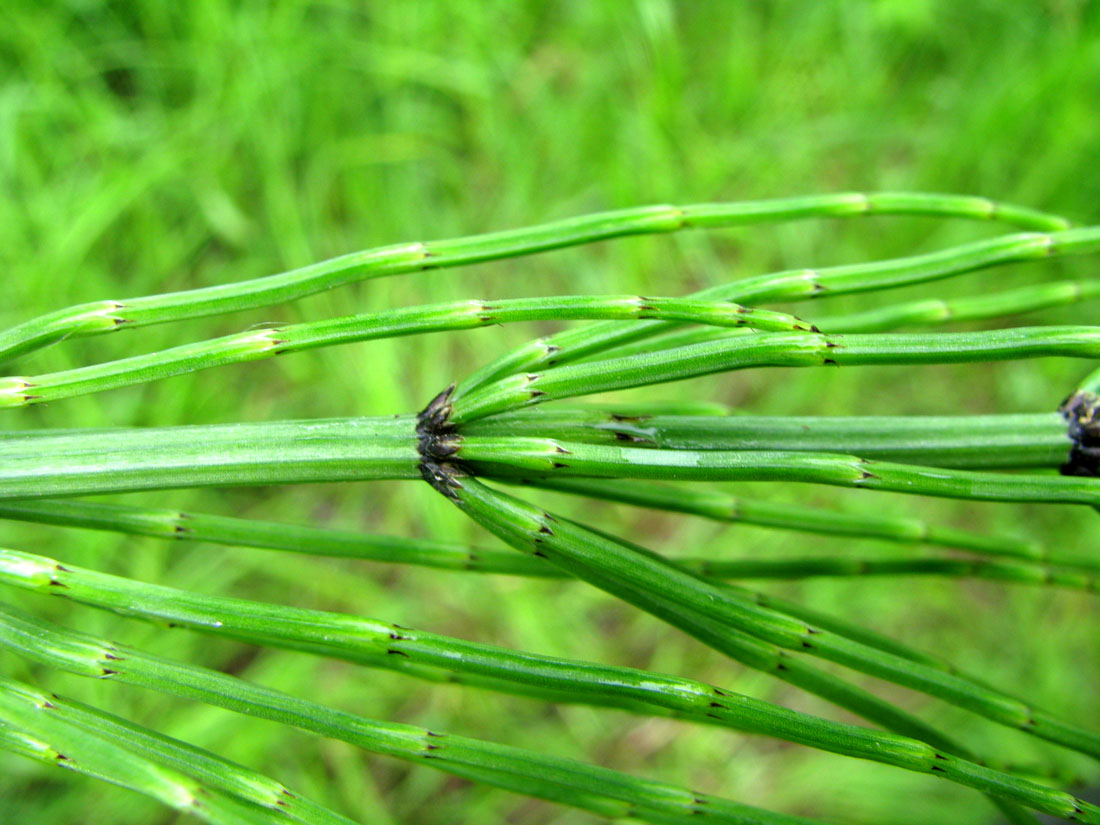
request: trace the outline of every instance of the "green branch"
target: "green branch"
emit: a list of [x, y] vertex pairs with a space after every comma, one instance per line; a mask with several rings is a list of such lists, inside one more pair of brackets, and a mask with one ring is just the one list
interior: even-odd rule
[[[827, 333], [862, 333], [891, 331], [906, 326], [934, 326], [947, 323], [996, 319], [1057, 306], [1063, 306], [1100, 297], [1100, 280], [1090, 281], [1061, 281], [955, 299], [925, 299], [889, 305], [855, 313], [817, 316], [810, 318], [814, 325]], [[660, 337], [654, 342], [654, 336], [591, 353], [577, 360], [606, 359], [705, 342], [740, 334], [745, 331], [692, 327], [670, 324], [671, 332], [656, 331]]]
[[570, 572], [668, 620], [668, 607], [694, 612], [720, 626], [782, 648], [822, 658], [947, 701], [996, 722], [1100, 758], [1100, 734], [1074, 726], [1002, 692], [956, 674], [876, 648], [754, 602], [733, 590], [714, 584], [656, 554], [597, 533], [491, 489], [471, 478], [455, 478], [445, 492], [470, 516], [514, 546], [528, 553], [539, 553]]
[[1052, 813], [1050, 788], [942, 754], [923, 742], [815, 717], [694, 681], [643, 671], [516, 652], [353, 616], [198, 594], [109, 576], [29, 554], [0, 549], [0, 582], [41, 593], [58, 594], [85, 604], [257, 643], [306, 651], [375, 666], [403, 657], [412, 663], [517, 683], [527, 688], [548, 688], [579, 703], [594, 695], [607, 700], [626, 699], [625, 707], [635, 710], [653, 707], [696, 721], [705, 721], [923, 773], [940, 773], [947, 779], [989, 793], [1003, 794], [1032, 807]]
[[692, 416], [661, 415], [625, 416], [619, 413], [567, 408], [536, 408], [472, 421], [461, 428], [463, 437], [537, 437], [596, 444], [625, 444], [645, 448], [700, 450], [754, 450], [844, 452], [867, 458], [946, 467], [976, 468], [1057, 467], [1066, 461], [1071, 445], [1064, 418], [1057, 412], [1035, 414], [950, 416]]
[[[203, 542], [316, 555], [353, 558], [377, 562], [407, 564], [446, 570], [544, 577], [564, 576], [560, 570], [536, 558], [522, 556], [510, 551], [429, 540], [213, 515], [204, 513], [79, 500], [31, 499], [0, 504], [0, 518], [137, 535], [173, 541]], [[981, 534], [931, 525], [915, 519], [845, 512], [737, 498], [715, 492], [677, 489], [635, 482], [619, 483], [608, 490], [605, 483], [581, 479], [543, 479], [532, 485], [660, 509], [673, 509], [727, 522], [740, 522], [791, 530], [876, 538], [902, 543], [919, 543], [1100, 570], [1100, 561], [1051, 559], [1040, 545], [1007, 536]], [[677, 559], [681, 563], [695, 570], [712, 569], [714, 559]]]
[[236, 283], [160, 295], [104, 301], [70, 307], [28, 321], [0, 333], [0, 363], [64, 339], [278, 304], [351, 283], [377, 277], [515, 257], [629, 235], [665, 233], [692, 228], [709, 229], [815, 217], [840, 217], [870, 215], [920, 215], [992, 220], [1027, 229], [1053, 231], [1067, 228], [1066, 219], [1018, 206], [973, 197], [937, 194], [884, 192], [880, 193], [843, 193], [749, 202], [643, 207], [594, 214], [531, 227], [457, 239], [401, 244], [358, 252], [276, 275]]
[[1006, 317], [1053, 307], [1064, 306], [1100, 297], [1100, 279], [1089, 281], [1064, 281], [1038, 284], [1000, 292], [986, 292], [980, 295], [946, 300], [933, 299], [908, 302], [854, 313], [821, 317], [816, 325], [826, 332], [871, 332], [892, 330], [902, 326], [919, 325], [935, 325], [950, 322], [964, 322]]
[[183, 813], [189, 814], [213, 825], [273, 825], [287, 821], [288, 817], [236, 798], [218, 789], [196, 781], [183, 774], [155, 763], [83, 729], [68, 723], [53, 712], [56, 706], [52, 698], [33, 689], [5, 679], [0, 679], [0, 746], [41, 763], [66, 769], [136, 791]]
[[257, 485], [329, 481], [420, 478], [414, 419], [410, 416], [395, 418], [359, 418], [140, 429], [13, 431], [0, 434], [0, 498], [62, 496], [135, 490], [208, 486]]
[[1055, 356], [1085, 358], [1100, 358], [1100, 327], [1030, 327], [990, 331], [925, 334], [859, 334], [843, 335], [764, 333], [734, 337], [629, 356], [552, 368], [541, 372], [510, 375], [455, 399], [451, 421], [457, 426], [495, 414], [560, 399], [681, 380], [709, 374], [758, 367], [954, 364]]
[[[135, 685], [300, 728], [324, 736], [339, 739], [369, 751], [413, 762], [522, 793], [592, 810], [608, 818], [633, 817], [649, 822], [682, 825], [709, 821], [741, 825], [809, 825], [810, 820], [769, 812], [682, 788], [567, 759], [409, 725], [375, 720], [330, 708], [204, 668], [178, 663], [35, 620], [0, 604], [0, 647], [30, 660], [86, 676]], [[1070, 811], [1076, 803], [1070, 795], [1050, 791], [1050, 807]]]
[[[794, 657], [779, 647], [715, 621], [688, 604], [664, 597], [659, 591], [636, 587], [632, 582], [613, 572], [609, 575], [592, 565], [585, 564], [573, 568], [560, 564], [572, 574], [650, 613], [740, 663], [807, 691], [893, 732], [908, 736], [964, 758], [974, 759], [965, 747], [903, 710], [834, 675]], [[481, 506], [476, 497], [462, 498], [460, 491], [471, 486], [471, 480], [459, 481], [449, 476], [450, 481], [441, 490], [469, 515], [503, 540], [522, 552], [549, 558], [538, 548], [547, 538], [541, 529], [532, 537], [522, 530], [525, 505], [510, 497], [499, 498], [502, 507]], [[995, 796], [990, 799], [1010, 821], [1019, 825], [1030, 820], [1030, 815], [1018, 806]]]
[[1048, 585], [1100, 593], [1100, 582], [1095, 574], [1078, 572], [1061, 568], [1027, 563], [922, 556], [910, 553], [883, 558], [858, 558], [842, 556], [798, 557], [779, 559], [740, 559], [686, 563], [684, 567], [706, 577], [720, 579], [803, 579], [813, 577], [937, 576], [984, 579], [1030, 585]]
[[1100, 483], [1088, 477], [982, 472], [873, 461], [852, 455], [787, 451], [660, 450], [558, 441], [553, 439], [469, 437], [455, 443], [453, 457], [467, 464], [476, 475], [492, 478], [534, 478], [541, 475], [697, 481], [778, 481], [812, 483], [979, 501], [1035, 502], [1100, 505]]
[[486, 302], [478, 300], [412, 307], [244, 332], [137, 356], [43, 375], [0, 377], [0, 407], [18, 407], [124, 387], [226, 365], [237, 364], [328, 346], [416, 334], [469, 329], [505, 323], [547, 320], [610, 319], [621, 321], [655, 318], [684, 321], [727, 328], [748, 328], [773, 331], [810, 330], [814, 327], [786, 314], [721, 302], [676, 298], [629, 296], [563, 296]]
[[[730, 301], [750, 305], [772, 302], [813, 299], [914, 285], [1014, 262], [1024, 262], [1066, 255], [1088, 254], [1100, 250], [1100, 226], [1044, 234], [1028, 233], [998, 237], [917, 256], [819, 269], [799, 269], [756, 276], [708, 288], [690, 296], [699, 299]], [[456, 400], [508, 375], [539, 370], [567, 363], [669, 331], [674, 325], [657, 322], [644, 322], [625, 327], [607, 324], [597, 324], [569, 330], [524, 345], [477, 370], [458, 386]]]
[[[117, 756], [117, 765], [152, 763], [200, 782], [205, 797], [212, 790], [270, 811], [278, 816], [258, 816], [248, 820], [265, 823], [293, 821], [307, 825], [354, 825], [353, 821], [334, 813], [269, 778], [194, 746], [162, 735], [87, 705], [52, 694], [46, 695], [27, 685], [0, 678], [0, 719], [7, 708], [12, 714], [8, 721], [17, 726], [44, 728], [50, 732], [65, 731], [60, 738], [50, 737], [55, 744], [65, 743], [63, 755], [52, 747], [37, 748], [33, 754], [24, 754], [43, 762], [83, 772], [86, 757], [68, 747], [75, 741], [100, 740], [102, 750], [116, 748], [124, 752]], [[94, 758], [88, 764], [89, 769], [100, 771], [116, 761], [113, 755], [110, 763]], [[203, 818], [202, 796], [194, 795], [199, 804], [188, 812]], [[49, 720], [45, 725], [34, 724], [41, 719]], [[144, 787], [128, 785], [144, 792]]]
[[[840, 512], [798, 504], [790, 504], [747, 499], [712, 490], [701, 490], [644, 482], [619, 480], [611, 486], [604, 481], [573, 477], [552, 476], [517, 480], [529, 486], [633, 505], [639, 507], [691, 514], [724, 523], [743, 523], [819, 534], [881, 539], [900, 543], [937, 545], [982, 554], [1064, 564], [1071, 563], [1052, 556], [1046, 549], [1034, 542], [1003, 535], [988, 535], [935, 525], [913, 518], [885, 516], [863, 512]], [[1100, 560], [1075, 560], [1070, 565], [1100, 570]]]

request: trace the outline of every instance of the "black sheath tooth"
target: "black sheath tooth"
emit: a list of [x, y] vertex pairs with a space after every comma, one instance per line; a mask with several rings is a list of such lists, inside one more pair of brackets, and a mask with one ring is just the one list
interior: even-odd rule
[[457, 500], [457, 491], [461, 485], [457, 478], [464, 474], [456, 461], [452, 460], [459, 451], [461, 440], [449, 418], [454, 409], [451, 399], [457, 385], [453, 384], [440, 393], [418, 414], [416, 430], [418, 439], [419, 467], [421, 476], [435, 489], [452, 500]]
[[1071, 476], [1100, 477], [1100, 398], [1094, 392], [1078, 391], [1065, 400], [1059, 409], [1067, 424], [1067, 435], [1072, 443], [1067, 461], [1060, 468], [1061, 474]]

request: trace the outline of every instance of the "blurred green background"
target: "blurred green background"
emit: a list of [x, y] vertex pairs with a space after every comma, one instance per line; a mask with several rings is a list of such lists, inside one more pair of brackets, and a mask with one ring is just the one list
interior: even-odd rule
[[[1069, 0], [1029, 3], [878, 0], [871, 2], [546, 2], [303, 4], [292, 2], [9, 2], [0, 7], [0, 325], [72, 303], [215, 284], [268, 274], [364, 247], [488, 231], [615, 207], [865, 189], [911, 189], [981, 194], [1063, 213], [1080, 222], [1100, 220], [1100, 5]], [[731, 732], [411, 682], [390, 674], [164, 630], [55, 601], [4, 592], [3, 597], [68, 625], [220, 668], [354, 711], [569, 755], [776, 809], [848, 823], [995, 822], [993, 809], [977, 795], [932, 779]], [[0, 544], [159, 583], [364, 615], [517, 648], [684, 674], [839, 719], [837, 711], [736, 665], [583, 585], [461, 575], [1, 523]], [[734, 276], [911, 253], [990, 235], [992, 226], [881, 217], [628, 240], [515, 261], [369, 282], [272, 309], [61, 344], [17, 364], [18, 372], [50, 371], [235, 331], [260, 322], [306, 320], [428, 301], [577, 292], [678, 294]], [[466, 333], [352, 345], [4, 414], [0, 427], [142, 426], [406, 412], [505, 347], [554, 327], [518, 325]], [[935, 651], [1096, 729], [1100, 711], [1096, 597], [986, 583], [881, 579], [765, 585]], [[593, 817], [359, 753], [351, 747], [116, 685], [82, 681], [0, 657], [0, 668], [235, 758], [366, 823], [593, 823]], [[1089, 365], [1050, 361], [961, 368], [751, 371], [650, 390], [642, 396], [714, 398], [750, 412], [805, 414], [1047, 411], [1055, 407]], [[200, 510], [487, 543], [491, 540], [424, 485], [407, 483], [147, 494], [129, 500]], [[737, 488], [777, 499], [915, 515], [957, 525], [1041, 537], [1056, 549], [1097, 550], [1096, 515], [1061, 507], [975, 506], [793, 486]], [[181, 818], [131, 793], [0, 755], [0, 823], [174, 823]], [[667, 552], [758, 555], [821, 551], [889, 553], [893, 547], [717, 525], [552, 497], [550, 504]], [[1079, 789], [1098, 779], [1096, 766], [888, 686], [880, 691], [1007, 761], [1050, 764]], [[897, 295], [959, 295], [1030, 280], [1094, 276], [1095, 258], [1012, 267]], [[1095, 323], [1095, 306], [1030, 315], [1028, 322]], [[813, 310], [856, 308], [857, 298]]]

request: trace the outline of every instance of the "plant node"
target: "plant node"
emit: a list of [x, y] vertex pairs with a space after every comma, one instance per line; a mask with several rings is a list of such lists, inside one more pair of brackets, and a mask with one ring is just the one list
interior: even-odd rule
[[1086, 391], [1078, 391], [1071, 395], [1059, 408], [1068, 425], [1068, 434], [1072, 444], [1068, 461], [1060, 467], [1060, 472], [1064, 475], [1095, 477], [1100, 476], [1100, 398], [1094, 393]]
[[422, 477], [436, 490], [451, 499], [456, 499], [456, 490], [461, 486], [457, 479], [462, 473], [456, 463], [450, 460], [458, 450], [460, 438], [449, 419], [454, 408], [450, 400], [457, 385], [453, 383], [435, 397], [429, 403], [417, 416], [418, 451], [420, 458], [419, 469]]

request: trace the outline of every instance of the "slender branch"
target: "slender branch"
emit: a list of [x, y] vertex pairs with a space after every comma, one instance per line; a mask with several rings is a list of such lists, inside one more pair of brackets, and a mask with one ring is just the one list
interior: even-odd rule
[[1038, 284], [1001, 292], [987, 292], [980, 295], [946, 300], [925, 300], [902, 303], [844, 315], [823, 316], [815, 324], [827, 332], [868, 332], [885, 331], [911, 325], [935, 325], [944, 323], [983, 320], [1010, 316], [1052, 307], [1068, 305], [1100, 297], [1100, 279], [1089, 281], [1063, 281]]
[[1049, 788], [961, 760], [946, 759], [928, 745], [912, 739], [822, 719], [690, 680], [644, 671], [522, 653], [345, 615], [198, 594], [104, 575], [30, 554], [0, 550], [0, 581], [42, 593], [60, 594], [82, 603], [257, 643], [312, 652], [375, 666], [398, 655], [420, 664], [551, 689], [582, 703], [592, 694], [628, 699], [632, 710], [654, 706], [695, 721], [712, 720], [718, 724], [923, 773], [942, 773], [944, 778], [985, 792], [1000, 793], [1011, 786], [1016, 800], [1032, 806], [1050, 804]]
[[[1063, 281], [1040, 284], [1001, 292], [987, 292], [977, 296], [946, 300], [930, 299], [899, 303], [850, 314], [817, 316], [810, 319], [816, 327], [828, 333], [859, 333], [891, 331], [906, 326], [934, 326], [952, 322], [985, 320], [1005, 317], [1051, 307], [1067, 305], [1100, 297], [1100, 280], [1090, 281]], [[656, 342], [649, 338], [600, 351], [575, 360], [607, 359], [705, 342], [742, 334], [746, 330], [728, 330], [709, 327], [687, 327], [670, 323], [671, 332], [663, 333]]]
[[[744, 633], [778, 647], [822, 658], [947, 701], [998, 723], [1100, 758], [1100, 734], [1074, 726], [1004, 693], [964, 677], [853, 640], [749, 600], [736, 591], [712, 583], [658, 555], [592, 531], [489, 488], [473, 478], [453, 478], [446, 494], [469, 515], [518, 549], [544, 554], [551, 562], [653, 613], [653, 605], [681, 605], [737, 633]], [[655, 614], [667, 620], [669, 614], [662, 609]]]
[[803, 299], [811, 296], [838, 295], [901, 287], [998, 265], [1072, 255], [1090, 254], [1100, 250], [1100, 225], [1045, 233], [1024, 233], [975, 242], [924, 255], [877, 262], [754, 276], [728, 284], [718, 285], [701, 297], [755, 304]]
[[[0, 647], [31, 660], [84, 676], [131, 684], [300, 728], [375, 752], [486, 782], [530, 796], [542, 797], [596, 811], [610, 818], [630, 816], [647, 821], [683, 825], [709, 821], [745, 825], [808, 825], [809, 820], [770, 812], [681, 788], [554, 756], [409, 725], [379, 721], [330, 708], [204, 668], [182, 664], [42, 622], [0, 604]], [[1092, 811], [1069, 795], [1048, 789], [1049, 807], [1063, 812], [1077, 809], [1090, 818]], [[1100, 823], [1100, 808], [1095, 819], [1080, 820]]]
[[[27, 685], [0, 678], [0, 706], [4, 699], [22, 701], [23, 707], [14, 720], [17, 725], [41, 716], [47, 716], [58, 726], [69, 726], [71, 738], [78, 730], [126, 753], [121, 760], [146, 761], [179, 773], [199, 782], [202, 786], [277, 813], [275, 818], [262, 818], [263, 822], [284, 822], [288, 819], [306, 825], [355, 825], [352, 821], [325, 808], [269, 778], [195, 746], [165, 736], [85, 704], [53, 694], [46, 695]], [[40, 761], [78, 770], [82, 767], [75, 755], [67, 752], [62, 756], [51, 748], [37, 754]]]
[[[682, 630], [712, 648], [745, 665], [803, 689], [896, 733], [909, 736], [964, 758], [974, 759], [965, 747], [907, 712], [833, 675], [790, 655], [779, 647], [715, 621], [684, 602], [663, 597], [659, 592], [637, 587], [620, 575], [608, 575], [592, 565], [580, 564], [570, 572], [613, 595], [625, 600]], [[532, 537], [522, 530], [522, 511], [510, 506], [516, 500], [505, 497], [503, 509], [484, 505], [475, 497], [463, 498], [461, 492], [470, 481], [446, 473], [439, 481], [441, 491], [474, 519], [521, 552], [544, 556], [538, 546], [547, 539], [541, 531]], [[1027, 811], [994, 795], [990, 800], [1012, 822], [1021, 824], [1029, 819]]]
[[543, 437], [596, 444], [624, 444], [652, 448], [702, 450], [778, 450], [846, 452], [868, 458], [947, 467], [976, 468], [1057, 467], [1066, 461], [1071, 446], [1065, 421], [1059, 413], [971, 416], [841, 416], [823, 417], [726, 415], [722, 416], [629, 415], [576, 408], [537, 408], [473, 421], [461, 428], [463, 436]]
[[686, 568], [710, 578], [723, 579], [803, 579], [813, 577], [937, 576], [985, 579], [1031, 585], [1049, 585], [1100, 593], [1100, 584], [1095, 574], [1077, 572], [1056, 567], [1035, 565], [1031, 563], [933, 557], [923, 556], [909, 553], [885, 558], [857, 558], [844, 556], [796, 557], [781, 559], [742, 559], [705, 562], [701, 564], [685, 564]]
[[221, 516], [197, 512], [143, 507], [95, 501], [32, 499], [0, 504], [0, 518], [139, 535], [174, 541], [203, 542], [277, 550], [311, 555], [353, 558], [386, 563], [410, 564], [448, 570], [554, 577], [562, 575], [555, 568], [538, 560], [520, 556], [509, 550], [475, 547], [423, 539], [322, 528], [303, 525]]
[[1083, 392], [1095, 394], [1100, 393], [1100, 369], [1097, 369], [1086, 376], [1079, 385], [1079, 389]]
[[454, 459], [468, 465], [475, 474], [491, 477], [579, 476], [586, 477], [709, 481], [773, 481], [802, 482], [982, 501], [1037, 502], [1100, 505], [1100, 483], [1091, 478], [1033, 474], [1012, 474], [927, 467], [868, 460], [855, 456], [831, 453], [721, 450], [661, 450], [559, 441], [552, 439], [467, 437], [454, 445]]
[[[1088, 254], [1100, 250], [1100, 226], [1044, 234], [1030, 233], [1005, 236], [955, 247], [923, 255], [819, 269], [799, 269], [757, 276], [715, 286], [693, 294], [692, 298], [730, 301], [750, 305], [772, 302], [823, 298], [868, 291], [914, 285], [1014, 262], [1024, 262], [1066, 255]], [[643, 322], [626, 327], [598, 324], [568, 330], [524, 345], [477, 370], [458, 386], [455, 397], [459, 399], [490, 383], [516, 373], [531, 372], [571, 362], [667, 332], [676, 325], [657, 322]]]
[[[203, 542], [316, 555], [343, 557], [388, 563], [409, 564], [447, 570], [543, 577], [562, 577], [563, 572], [541, 560], [509, 551], [422, 539], [359, 532], [96, 501], [35, 499], [0, 504], [0, 518], [145, 536], [172, 541]], [[921, 521], [734, 498], [725, 494], [626, 482], [615, 485], [605, 494], [606, 484], [582, 479], [545, 479], [532, 483], [537, 486], [660, 509], [674, 509], [728, 522], [741, 522], [792, 530], [877, 538], [903, 543], [920, 543], [1072, 566], [1100, 571], [1100, 559], [1052, 559], [1038, 544], [1005, 536], [980, 534], [930, 525]], [[696, 571], [712, 571], [723, 562], [702, 558], [677, 558], [680, 563]], [[748, 574], [748, 566], [741, 572], [728, 572], [729, 579]]]
[[157, 764], [85, 730], [71, 725], [52, 712], [56, 706], [52, 698], [29, 687], [6, 679], [0, 679], [0, 737], [0, 745], [41, 763], [63, 768], [133, 790], [150, 797], [174, 809], [215, 825], [273, 825], [287, 820], [286, 816], [237, 799], [213, 786], [207, 786], [175, 771]]
[[1053, 557], [1047, 549], [1034, 542], [1004, 535], [988, 535], [934, 525], [913, 518], [885, 516], [864, 512], [841, 512], [812, 507], [736, 497], [714, 490], [701, 490], [644, 482], [619, 480], [613, 486], [598, 480], [558, 476], [518, 480], [521, 484], [567, 493], [628, 504], [644, 508], [686, 513], [725, 523], [742, 523], [821, 534], [882, 539], [900, 543], [937, 545], [981, 554], [1055, 563], [1100, 570], [1100, 560], [1088, 558], [1068, 560]]
[[[171, 539], [210, 540], [314, 554], [331, 554], [391, 562], [402, 562], [487, 573], [498, 572], [532, 576], [565, 576], [564, 572], [537, 557], [484, 548], [469, 548], [405, 538], [352, 533], [198, 514], [101, 504], [97, 502], [35, 500], [0, 507], [0, 513], [13, 512], [19, 517], [47, 523], [115, 530]], [[885, 650], [948, 669], [942, 662], [861, 627], [791, 604], [785, 607], [789, 612]], [[679, 558], [676, 562], [698, 572], [723, 563], [710, 559]], [[759, 603], [775, 600], [760, 594], [746, 594]], [[420, 678], [433, 678], [431, 674], [416, 673]]]
[[993, 331], [926, 334], [865, 334], [837, 335], [770, 333], [740, 336], [642, 354], [552, 368], [542, 372], [511, 375], [455, 399], [451, 421], [458, 426], [494, 414], [559, 399], [680, 380], [697, 376], [761, 366], [805, 367], [814, 366], [942, 364], [1006, 360], [1050, 356], [1100, 358], [1100, 327], [1026, 327]]
[[382, 276], [520, 256], [629, 235], [664, 233], [693, 228], [709, 229], [815, 217], [840, 217], [870, 215], [921, 215], [993, 220], [1026, 229], [1049, 231], [1065, 229], [1069, 224], [1064, 218], [982, 198], [922, 193], [885, 192], [881, 193], [843, 193], [749, 202], [643, 207], [594, 214], [531, 227], [457, 239], [402, 244], [358, 252], [276, 275], [237, 283], [154, 296], [103, 301], [71, 307], [27, 321], [0, 333], [0, 363], [70, 337], [107, 333], [122, 329], [273, 305], [351, 283]]
[[505, 323], [544, 320], [608, 319], [619, 321], [659, 318], [732, 328], [748, 328], [773, 331], [808, 330], [815, 329], [791, 315], [729, 303], [679, 298], [628, 296], [558, 296], [488, 302], [476, 300], [403, 308], [375, 313], [249, 331], [105, 363], [35, 376], [12, 376], [0, 379], [0, 407], [18, 407], [129, 386], [226, 365], [237, 364], [316, 348], [392, 337], [452, 330], [463, 330]]

